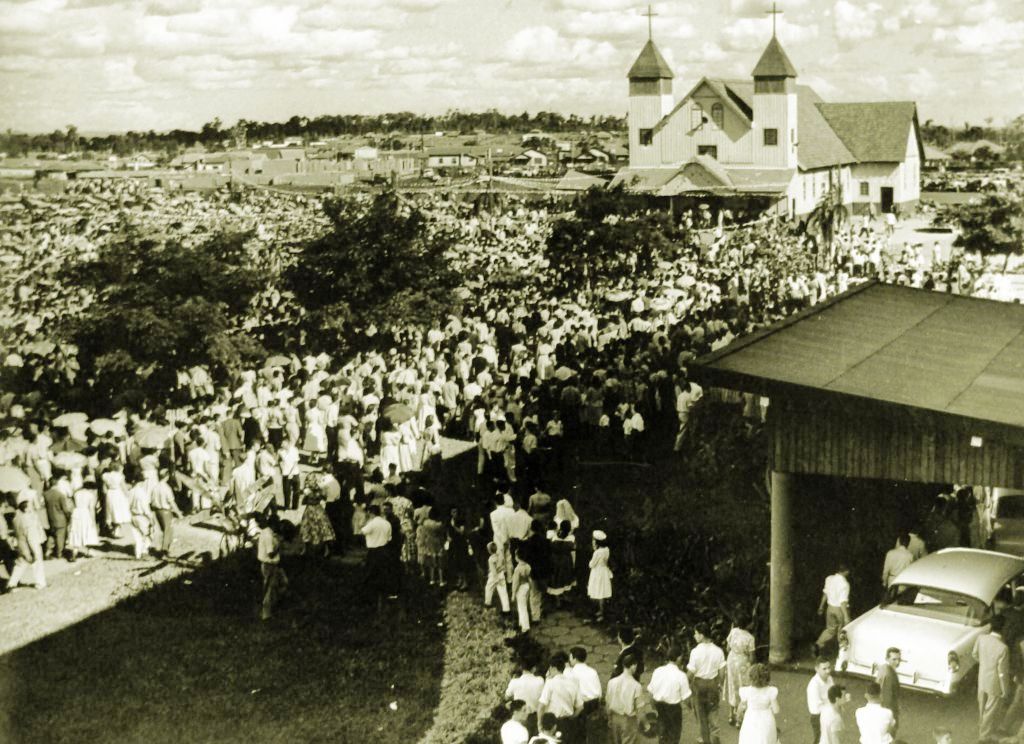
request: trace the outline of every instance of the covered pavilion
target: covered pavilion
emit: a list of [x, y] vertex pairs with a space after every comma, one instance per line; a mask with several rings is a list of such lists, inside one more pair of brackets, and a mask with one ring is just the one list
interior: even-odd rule
[[985, 486], [1024, 487], [1024, 306], [924, 290], [867, 282], [700, 358], [689, 366], [690, 375], [703, 385], [758, 394], [771, 399], [767, 417], [771, 493], [770, 662], [782, 663], [792, 656], [794, 616], [794, 506], [801, 474], [928, 483], [960, 483]]

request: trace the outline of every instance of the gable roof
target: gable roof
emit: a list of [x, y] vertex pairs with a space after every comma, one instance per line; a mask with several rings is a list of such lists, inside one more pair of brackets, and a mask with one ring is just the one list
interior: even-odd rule
[[797, 115], [798, 133], [797, 154], [799, 167], [804, 170], [808, 170], [856, 162], [857, 159], [834, 130], [824, 118], [819, 108], [821, 100], [814, 90], [800, 84], [797, 88]]
[[627, 76], [630, 80], [637, 79], [672, 79], [674, 75], [668, 64], [652, 40], [648, 40], [634, 63], [630, 69]]
[[[901, 162], [905, 158], [908, 138], [911, 128], [917, 129], [916, 103], [910, 102], [821, 103], [815, 104], [827, 123], [859, 162]], [[919, 134], [917, 139], [920, 150], [921, 142]], [[918, 154], [923, 157], [923, 150]]]
[[752, 73], [752, 77], [797, 77], [797, 70], [786, 54], [777, 38], [773, 35]]

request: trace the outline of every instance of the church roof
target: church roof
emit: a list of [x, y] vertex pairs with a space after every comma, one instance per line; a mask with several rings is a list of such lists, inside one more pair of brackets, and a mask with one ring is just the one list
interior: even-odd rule
[[674, 75], [668, 64], [652, 40], [648, 40], [644, 47], [629, 71], [628, 76], [629, 80], [638, 79], [672, 79]]
[[775, 36], [773, 36], [754, 69], [752, 75], [754, 77], [797, 77], [797, 71]]
[[900, 162], [904, 160], [911, 127], [916, 127], [916, 105], [912, 102], [822, 103], [815, 104], [824, 119], [859, 162]]

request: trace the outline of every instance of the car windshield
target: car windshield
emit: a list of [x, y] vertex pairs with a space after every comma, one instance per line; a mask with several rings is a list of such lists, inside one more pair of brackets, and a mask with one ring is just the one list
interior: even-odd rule
[[981, 600], [946, 590], [911, 585], [895, 584], [890, 588], [882, 606], [891, 611], [896, 611], [944, 620], [970, 626], [978, 626], [987, 620], [987, 608]]
[[1024, 519], [1024, 495], [1013, 495], [999, 497], [997, 508], [997, 518], [1008, 519]]

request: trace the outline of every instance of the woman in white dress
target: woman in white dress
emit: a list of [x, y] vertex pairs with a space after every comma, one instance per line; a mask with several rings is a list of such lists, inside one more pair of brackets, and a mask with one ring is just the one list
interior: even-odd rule
[[73, 498], [74, 505], [68, 535], [68, 547], [74, 560], [80, 555], [90, 557], [90, 547], [100, 544], [96, 517], [98, 498], [95, 481], [90, 476], [84, 479], [83, 486], [74, 493]]
[[115, 537], [123, 537], [123, 526], [131, 524], [131, 513], [126, 484], [121, 463], [115, 461], [111, 463], [107, 471], [102, 474], [105, 498], [105, 515], [107, 526]]
[[399, 474], [419, 469], [419, 454], [418, 450], [419, 440], [419, 430], [415, 418], [411, 418], [399, 426], [400, 441], [399, 452]]
[[777, 726], [775, 716], [779, 713], [778, 689], [770, 684], [770, 674], [767, 666], [763, 664], [753, 664], [748, 671], [750, 685], [739, 688], [740, 705], [739, 712], [742, 722], [739, 734], [739, 744], [777, 744], [778, 740]]
[[319, 409], [314, 402], [309, 402], [306, 414], [306, 434], [303, 449], [310, 453], [314, 460], [318, 461], [326, 454], [327, 444], [324, 412]]
[[389, 471], [390, 465], [394, 464], [399, 474], [402, 472], [400, 458], [400, 453], [402, 437], [401, 433], [393, 426], [381, 433], [380, 462], [380, 470], [386, 475]]
[[[738, 726], [740, 721], [738, 714], [739, 703], [739, 689], [747, 684], [749, 671], [753, 661], [756, 645], [753, 635], [744, 629], [744, 619], [736, 619], [726, 639], [727, 661], [727, 671], [725, 696], [730, 709], [730, 716], [729, 721], [731, 725]], [[737, 611], [742, 613], [742, 608]]]

